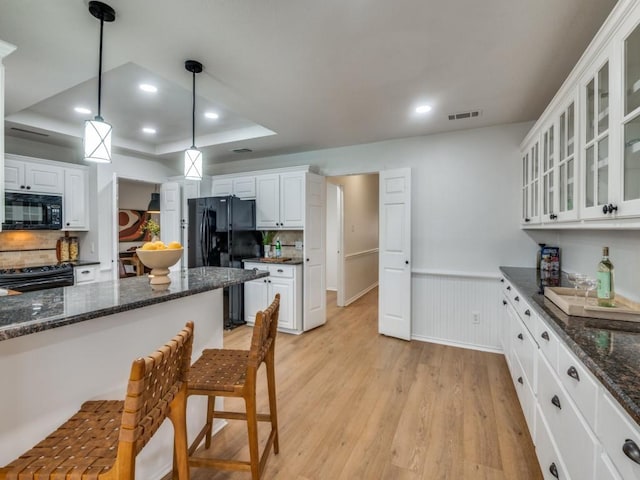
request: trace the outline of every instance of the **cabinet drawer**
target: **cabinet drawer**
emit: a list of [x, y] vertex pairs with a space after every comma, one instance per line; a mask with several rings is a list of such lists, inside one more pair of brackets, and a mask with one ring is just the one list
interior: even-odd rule
[[580, 410], [589, 424], [591, 428], [595, 430], [595, 426], [596, 404], [598, 389], [596, 382], [580, 361], [575, 358], [564, 345], [560, 345], [558, 355], [558, 375], [561, 382]]
[[597, 440], [584, 420], [578, 410], [546, 361], [540, 356], [538, 360], [539, 369], [538, 400], [541, 410], [558, 450], [571, 477], [580, 480], [594, 480], [595, 459], [599, 449]]
[[547, 423], [546, 423], [539, 407], [538, 406], [536, 417], [536, 431], [537, 437], [536, 448], [536, 452], [543, 476], [545, 480], [564, 480], [570, 478], [559, 454], [556, 446], [552, 439]]
[[270, 272], [270, 276], [274, 277], [289, 278], [294, 278], [295, 267], [291, 266], [279, 265], [268, 265], [268, 271]]
[[636, 463], [626, 455], [623, 449], [627, 441], [631, 441], [628, 445], [633, 448], [632, 441], [640, 448], [640, 430], [632, 421], [616, 402], [608, 393], [601, 391], [598, 405], [597, 426], [596, 430], [605, 451], [624, 480], [633, 480], [640, 479], [640, 464]]
[[546, 359], [551, 366], [553, 370], [557, 370], [558, 366], [558, 357], [559, 341], [557, 336], [553, 331], [543, 320], [539, 319], [538, 332], [536, 335], [537, 342], [540, 349], [541, 354], [545, 356]]
[[[516, 307], [521, 319], [531, 334], [534, 340], [534, 344], [538, 342], [536, 336], [538, 331], [539, 317], [530, 306], [522, 297], [522, 296], [516, 293], [514, 300]], [[519, 298], [519, 301], [516, 301], [515, 298]]]
[[522, 322], [517, 320], [515, 327], [512, 329], [513, 335], [511, 341], [512, 341], [513, 355], [520, 363], [523, 369], [523, 373], [530, 385], [536, 385], [535, 380], [535, 360], [537, 348], [530, 334]]
[[513, 378], [515, 387], [526, 422], [529, 429], [530, 435], [535, 446], [536, 440], [535, 429], [536, 399], [532, 388], [523, 373], [523, 368], [519, 361], [515, 358], [513, 368]]
[[97, 280], [97, 267], [94, 265], [90, 266], [74, 267], [75, 281], [76, 284], [87, 283], [93, 282]]

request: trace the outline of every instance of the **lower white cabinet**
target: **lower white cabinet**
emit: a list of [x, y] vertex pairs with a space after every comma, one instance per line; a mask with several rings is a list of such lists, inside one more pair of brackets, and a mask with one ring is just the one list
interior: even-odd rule
[[545, 480], [564, 480], [570, 478], [567, 473], [567, 469], [561, 459], [554, 441], [549, 431], [549, 427], [542, 414], [539, 406], [537, 407], [536, 426], [537, 438], [536, 451], [543, 476]]
[[257, 311], [266, 309], [272, 301], [276, 294], [280, 293], [280, 307], [278, 325], [279, 330], [292, 333], [300, 333], [302, 329], [302, 265], [286, 265], [278, 264], [272, 265], [260, 263], [245, 263], [245, 269], [269, 270], [270, 276], [250, 281], [244, 284], [244, 299], [245, 321], [249, 324], [254, 324]]
[[80, 266], [74, 267], [74, 280], [76, 285], [96, 282], [98, 278], [97, 272], [98, 268], [98, 265], [89, 265], [85, 266]]

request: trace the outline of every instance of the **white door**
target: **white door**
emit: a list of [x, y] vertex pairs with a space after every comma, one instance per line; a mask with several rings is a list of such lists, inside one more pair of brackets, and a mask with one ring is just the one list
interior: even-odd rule
[[279, 181], [280, 179], [278, 174], [270, 174], [268, 175], [261, 175], [256, 177], [256, 227], [259, 229], [270, 229], [279, 227], [280, 220], [279, 209], [280, 204]]
[[[160, 191], [160, 201], [161, 205], [160, 212], [160, 239], [167, 244], [173, 241], [180, 241], [181, 237], [181, 224], [180, 220], [181, 216], [181, 205], [180, 184], [173, 182], [161, 184]], [[170, 268], [171, 271], [179, 270], [181, 266], [180, 261]]]
[[304, 297], [303, 330], [306, 331], [326, 323], [325, 248], [325, 224], [326, 220], [325, 205], [326, 186], [324, 176], [308, 173], [306, 184], [306, 214], [303, 238], [304, 247], [304, 263], [303, 268], [304, 284]]
[[305, 204], [305, 173], [298, 173], [286, 173], [280, 175], [280, 227], [302, 229], [304, 226]]
[[379, 333], [410, 341], [411, 331], [411, 172], [409, 168], [380, 171], [379, 210], [380, 214], [379, 241]]

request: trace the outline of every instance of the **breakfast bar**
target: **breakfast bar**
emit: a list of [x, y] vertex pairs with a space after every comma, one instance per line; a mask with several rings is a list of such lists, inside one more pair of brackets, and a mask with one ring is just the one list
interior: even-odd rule
[[[153, 351], [170, 339], [190, 320], [195, 323], [192, 359], [198, 358], [203, 349], [221, 347], [223, 335], [223, 288], [266, 276], [268, 272], [212, 267], [198, 267], [170, 273], [170, 287], [163, 291], [152, 291], [147, 277], [138, 277], [30, 292], [0, 297], [0, 382], [2, 389], [0, 404], [0, 465], [6, 464], [44, 438], [77, 410], [84, 401], [96, 399], [123, 400], [132, 361]], [[138, 478], [159, 479], [169, 471], [172, 463], [172, 427], [166, 422], [137, 458]], [[189, 401], [187, 416], [188, 430], [193, 433], [204, 420], [204, 407], [194, 399]]]

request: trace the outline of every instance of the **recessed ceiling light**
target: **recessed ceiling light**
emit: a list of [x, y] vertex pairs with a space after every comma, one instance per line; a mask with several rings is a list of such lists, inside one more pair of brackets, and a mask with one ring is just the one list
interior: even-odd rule
[[204, 114], [206, 118], [211, 119], [217, 119], [219, 118], [219, 114], [214, 112], [207, 112]]
[[76, 107], [75, 106], [74, 111], [81, 114], [90, 114], [92, 113], [91, 110], [84, 107]]
[[151, 127], [143, 127], [142, 130], [145, 133], [150, 134], [154, 134], [156, 133], [156, 129]]
[[156, 93], [158, 89], [154, 85], [146, 84], [140, 84], [139, 87], [142, 90], [146, 92], [152, 93]]
[[417, 107], [416, 106], [415, 112], [421, 114], [426, 113], [432, 110], [432, 107], [428, 105], [421, 105]]

